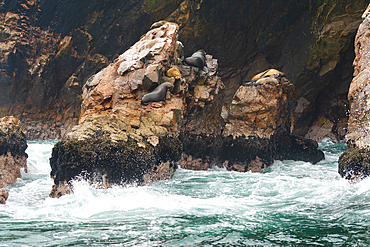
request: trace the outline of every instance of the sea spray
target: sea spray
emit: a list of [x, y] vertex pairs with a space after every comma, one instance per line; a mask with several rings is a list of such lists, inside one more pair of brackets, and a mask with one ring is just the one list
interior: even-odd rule
[[138, 187], [128, 186], [116, 186], [106, 189], [100, 189], [82, 180], [73, 182], [74, 193], [57, 199], [48, 197], [53, 181], [50, 177], [50, 166], [48, 162], [54, 142], [46, 141], [29, 142], [28, 155], [29, 173], [23, 173], [18, 182], [8, 187], [10, 194], [7, 204], [0, 207], [0, 246], [64, 246], [68, 245], [81, 246], [210, 246], [239, 246], [252, 245], [263, 246], [298, 245], [346, 245], [366, 246], [370, 244], [369, 230], [370, 224], [370, 178], [355, 184], [350, 184], [339, 176], [337, 170], [337, 159], [347, 146], [327, 139], [320, 143], [320, 147], [325, 153], [326, 159], [314, 165], [306, 162], [287, 161], [275, 161], [271, 167], [264, 169], [263, 173], [249, 173], [230, 172], [220, 168], [214, 168], [207, 171], [193, 171], [182, 169], [177, 170], [172, 180], [157, 181], [145, 186]]

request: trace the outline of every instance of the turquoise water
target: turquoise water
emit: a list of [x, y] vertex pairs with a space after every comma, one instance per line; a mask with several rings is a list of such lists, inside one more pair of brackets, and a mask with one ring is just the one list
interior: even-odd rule
[[0, 205], [0, 246], [370, 246], [370, 179], [351, 185], [337, 174], [337, 161], [339, 156], [346, 148], [344, 144], [325, 140], [319, 144], [327, 159], [315, 165], [306, 162], [284, 161], [277, 161], [262, 173], [247, 173], [229, 172], [222, 169], [212, 169], [208, 171], [193, 171], [178, 169], [171, 181], [158, 181], [143, 187], [115, 187], [105, 190], [97, 189], [82, 181], [74, 183], [74, 194], [55, 199], [48, 198], [53, 182], [49, 175], [50, 169], [48, 161], [54, 142], [30, 142], [27, 150], [29, 173], [25, 174], [18, 182], [8, 187], [10, 195], [6, 205]]

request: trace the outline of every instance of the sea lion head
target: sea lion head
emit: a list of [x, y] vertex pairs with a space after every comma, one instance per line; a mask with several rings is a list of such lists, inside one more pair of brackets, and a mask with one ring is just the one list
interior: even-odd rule
[[184, 63], [187, 65], [195, 67], [202, 69], [203, 69], [205, 63], [204, 59], [203, 59], [200, 57], [188, 57], [184, 59]]
[[192, 54], [192, 57], [197, 57], [198, 56], [205, 57], [206, 54], [204, 50], [199, 50], [195, 52]]
[[160, 84], [160, 86], [164, 85], [162, 86], [166, 88], [166, 89], [171, 88], [175, 87], [174, 86], [172, 83], [168, 82], [163, 82], [165, 83]]

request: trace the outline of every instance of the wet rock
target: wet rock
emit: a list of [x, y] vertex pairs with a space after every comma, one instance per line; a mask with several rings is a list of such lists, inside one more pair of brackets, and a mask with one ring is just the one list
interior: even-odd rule
[[162, 82], [163, 75], [173, 64], [177, 38], [177, 25], [169, 23], [151, 30], [138, 42], [125, 52], [114, 62], [95, 75], [84, 85], [83, 92], [82, 112], [79, 124], [61, 141], [55, 145], [50, 161], [52, 169], [51, 175], [54, 179], [55, 186], [51, 195], [58, 197], [66, 191], [63, 187], [84, 172], [88, 181], [95, 182], [101, 180], [103, 176], [109, 184], [134, 184], [139, 185], [159, 179], [171, 178], [176, 168], [173, 164], [174, 157], [180, 148], [175, 139], [165, 137], [170, 133], [179, 129], [180, 118], [179, 114], [183, 107], [183, 99], [181, 94], [174, 95], [167, 91], [166, 106], [159, 102], [155, 102], [145, 106], [141, 105], [141, 98]]
[[9, 192], [2, 189], [0, 189], [0, 204], [5, 204], [7, 199], [8, 199], [9, 193]]
[[274, 69], [269, 69], [254, 76], [250, 81], [246, 82], [238, 88], [229, 107], [224, 106], [221, 114], [226, 123], [222, 134], [224, 138], [222, 145], [220, 160], [228, 170], [261, 172], [262, 169], [272, 164], [275, 159], [283, 160], [285, 159], [301, 160], [316, 163], [325, 158], [323, 152], [317, 149], [318, 147], [317, 142], [289, 134], [292, 128], [293, 113], [297, 105], [294, 98], [295, 92], [295, 88], [285, 76], [283, 73]]
[[370, 4], [362, 16], [363, 20], [358, 30], [355, 41], [355, 47], [356, 57], [353, 63], [355, 67], [353, 77], [348, 94], [348, 98], [350, 102], [350, 112], [346, 137], [347, 144], [349, 145], [350, 149], [343, 153], [339, 160], [339, 166], [338, 170], [341, 176], [351, 180], [355, 180], [358, 178], [364, 178], [370, 175], [368, 167], [368, 155], [370, 147], [370, 139], [369, 135], [370, 127], [369, 123], [370, 97], [370, 82], [369, 84], [370, 59], [368, 55], [370, 52], [370, 27]]
[[338, 170], [339, 174], [344, 178], [351, 181], [356, 182], [362, 180], [370, 175], [370, 153], [369, 149], [365, 148], [360, 148], [354, 147], [356, 148], [351, 148], [345, 151], [340, 157], [338, 163], [339, 163]]
[[[0, 118], [0, 188], [6, 187], [16, 182], [17, 178], [21, 178], [21, 168], [27, 173], [27, 155], [25, 152], [27, 145], [25, 136], [22, 130], [21, 124], [19, 120], [11, 116], [7, 117]], [[2, 191], [1, 195], [3, 199], [0, 199], [1, 203], [5, 203], [7, 196], [7, 192]]]

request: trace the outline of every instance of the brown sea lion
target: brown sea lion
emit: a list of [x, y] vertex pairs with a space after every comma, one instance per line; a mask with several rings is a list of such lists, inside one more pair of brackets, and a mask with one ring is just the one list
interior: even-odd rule
[[165, 106], [166, 102], [166, 97], [167, 89], [173, 87], [172, 83], [168, 82], [166, 82], [161, 84], [157, 87], [151, 92], [143, 96], [141, 102], [142, 105], [147, 105], [151, 103], [156, 102], [162, 101]]
[[175, 77], [175, 79], [180, 79], [181, 74], [178, 68], [170, 68], [166, 73], [167, 76], [170, 77]]
[[253, 83], [259, 79], [266, 77], [272, 77], [276, 78], [280, 76], [285, 76], [285, 74], [284, 73], [279, 71], [275, 69], [269, 69], [256, 75], [251, 79]]

